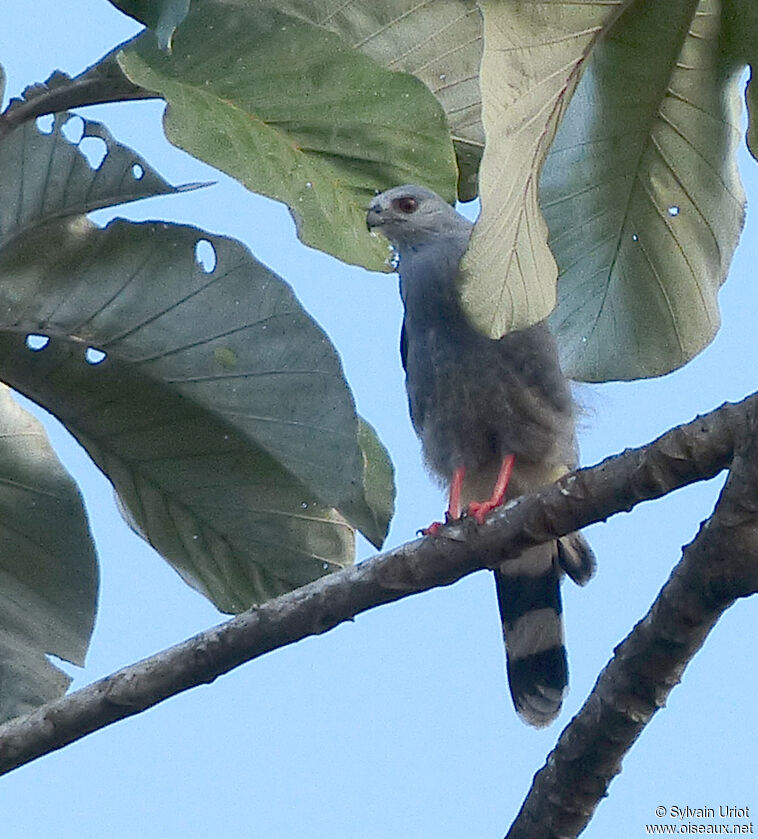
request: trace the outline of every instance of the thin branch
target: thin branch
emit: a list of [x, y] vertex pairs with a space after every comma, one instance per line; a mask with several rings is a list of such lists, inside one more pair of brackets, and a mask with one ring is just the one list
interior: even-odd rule
[[736, 405], [728, 404], [686, 425], [675, 428], [647, 446], [612, 457], [594, 467], [568, 475], [555, 484], [494, 512], [481, 527], [468, 519], [442, 529], [439, 536], [414, 541], [361, 564], [326, 577], [248, 611], [223, 624], [9, 722], [0, 727], [0, 773], [7, 772], [116, 721], [135, 714], [193, 686], [209, 682], [244, 662], [311, 635], [321, 634], [364, 611], [437, 586], [447, 585], [482, 567], [481, 556], [490, 558], [492, 566], [519, 555], [525, 548], [555, 538], [693, 482], [712, 477], [728, 465], [750, 406], [758, 402], [757, 394]]
[[703, 524], [695, 540], [683, 550], [683, 556], [646, 615], [619, 647], [599, 677], [586, 703], [562, 733], [554, 750], [534, 779], [532, 787], [505, 839], [566, 839], [577, 836], [588, 823], [613, 778], [621, 771], [621, 762], [653, 716], [661, 707], [717, 621], [736, 599], [758, 593], [758, 413], [754, 408], [731, 466], [730, 475], [711, 518]]

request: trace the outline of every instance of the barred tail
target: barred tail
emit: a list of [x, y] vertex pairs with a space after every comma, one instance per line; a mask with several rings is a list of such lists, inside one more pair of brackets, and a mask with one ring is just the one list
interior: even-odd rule
[[517, 559], [503, 564], [495, 573], [498, 600], [505, 643], [509, 686], [516, 710], [525, 722], [537, 727], [548, 726], [558, 714], [568, 685], [568, 667], [564, 640], [560, 580], [564, 570], [576, 583], [583, 584], [590, 579], [595, 567], [595, 559], [590, 547], [582, 535], [574, 532], [557, 541], [529, 549]]
[[495, 573], [498, 599], [506, 650], [508, 679], [511, 693], [516, 710], [525, 722], [536, 727], [544, 727], [551, 723], [559, 713], [568, 683], [568, 669], [564, 639], [560, 590], [560, 572], [556, 562], [556, 543], [548, 543], [528, 550], [517, 559], [505, 563]]

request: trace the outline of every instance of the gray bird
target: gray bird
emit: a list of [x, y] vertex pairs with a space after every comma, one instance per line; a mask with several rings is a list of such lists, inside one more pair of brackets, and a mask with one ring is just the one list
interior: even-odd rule
[[[488, 512], [506, 500], [550, 483], [577, 466], [574, 408], [570, 387], [560, 369], [555, 340], [544, 322], [494, 340], [473, 329], [462, 310], [456, 283], [459, 264], [471, 234], [472, 224], [434, 192], [419, 186], [405, 185], [382, 192], [371, 201], [366, 224], [384, 234], [397, 249], [401, 296], [406, 310], [400, 340], [411, 419], [421, 441], [427, 467], [449, 489], [448, 521], [467, 513], [481, 522]], [[568, 682], [559, 584], [564, 572], [581, 585], [588, 581], [594, 570], [594, 556], [584, 537], [577, 533], [531, 549], [494, 571], [506, 650], [508, 680], [516, 710], [527, 723], [539, 727], [547, 725], [558, 715]], [[439, 526], [436, 522], [427, 532], [434, 533]]]

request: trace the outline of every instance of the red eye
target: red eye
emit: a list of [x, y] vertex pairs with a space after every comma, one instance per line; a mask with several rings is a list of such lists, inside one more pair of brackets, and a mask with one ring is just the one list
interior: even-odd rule
[[418, 207], [418, 202], [413, 198], [409, 196], [405, 196], [394, 200], [393, 199], [392, 205], [394, 209], [406, 214], [410, 214], [416, 211]]

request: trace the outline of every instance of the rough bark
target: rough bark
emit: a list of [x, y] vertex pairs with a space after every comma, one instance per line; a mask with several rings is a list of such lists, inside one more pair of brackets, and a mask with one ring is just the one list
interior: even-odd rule
[[723, 613], [738, 599], [758, 592], [758, 413], [753, 403], [731, 466], [730, 475], [711, 517], [702, 525], [696, 539], [684, 549], [683, 556], [646, 615], [616, 649], [614, 657], [600, 675], [587, 701], [563, 732], [536, 778], [518, 815], [505, 839], [564, 839], [577, 836], [588, 823], [614, 776], [621, 772], [621, 761], [653, 716], [664, 704], [669, 693], [680, 681], [685, 668]]
[[[0, 773], [4, 773], [74, 741], [113, 722], [135, 714], [182, 691], [212, 680], [249, 660], [310, 635], [320, 634], [364, 611], [437, 586], [447, 585], [480, 568], [480, 557], [489, 557], [493, 565], [519, 555], [524, 548], [556, 538], [693, 482], [710, 478], [730, 464], [736, 440], [744, 437], [748, 414], [758, 402], [758, 395], [739, 403], [729, 404], [670, 431], [651, 444], [611, 457], [594, 467], [569, 474], [553, 485], [494, 512], [481, 527], [467, 519], [441, 529], [439, 536], [417, 540], [315, 582], [248, 611], [212, 629], [0, 726]], [[666, 646], [672, 672], [680, 673], [698, 645], [684, 642]], [[617, 677], [622, 684], [638, 677], [633, 669], [645, 663], [633, 654], [621, 657]], [[717, 592], [721, 577], [708, 576], [707, 590]], [[578, 809], [589, 813], [594, 806], [588, 792]], [[666, 606], [686, 611], [691, 598], [686, 588], [683, 604]], [[550, 798], [550, 778], [545, 778], [540, 795]], [[575, 748], [572, 734], [564, 734], [569, 756]], [[653, 701], [646, 693], [640, 700], [646, 710]], [[589, 700], [590, 716], [600, 699]], [[527, 807], [541, 813], [539, 800]], [[592, 790], [603, 785], [587, 781]], [[729, 588], [728, 598], [740, 596]], [[696, 567], [710, 567], [701, 560]]]

